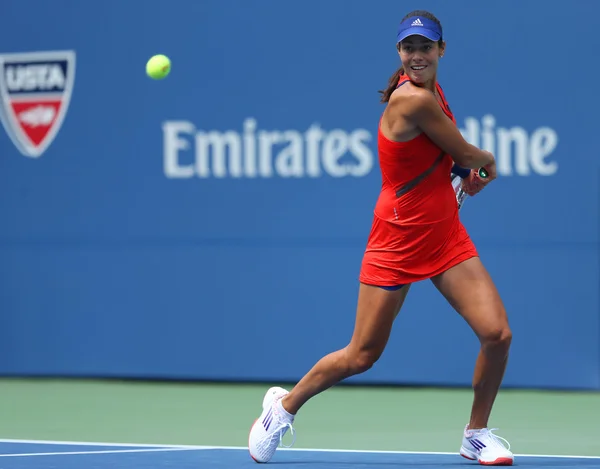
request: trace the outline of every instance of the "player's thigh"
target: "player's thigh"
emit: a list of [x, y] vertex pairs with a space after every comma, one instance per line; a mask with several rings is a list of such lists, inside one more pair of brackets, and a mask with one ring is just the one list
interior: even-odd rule
[[433, 283], [456, 311], [464, 318], [480, 339], [496, 338], [499, 334], [509, 334], [508, 320], [506, 311], [497, 289], [491, 277], [478, 257], [473, 257], [455, 266], [432, 279]]
[[394, 320], [397, 316], [411, 286], [407, 284], [398, 290], [391, 291], [378, 287], [360, 283], [354, 331], [349, 346], [350, 350], [383, 350], [389, 338]]
[[409, 291], [411, 284], [407, 284], [402, 287], [402, 294], [400, 300], [397, 305], [394, 316], [394, 318], [396, 318], [400, 312], [401, 309], [405, 301], [407, 295]]

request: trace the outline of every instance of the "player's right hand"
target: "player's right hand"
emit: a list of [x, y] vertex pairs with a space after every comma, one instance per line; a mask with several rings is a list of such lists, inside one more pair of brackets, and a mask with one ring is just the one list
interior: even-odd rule
[[[478, 193], [493, 180], [496, 179], [497, 175], [495, 160], [491, 163], [483, 167], [487, 173], [487, 177], [483, 178], [479, 175], [479, 170], [471, 170], [470, 176], [462, 180], [462, 188], [469, 196], [473, 196]], [[487, 153], [493, 158], [492, 153], [486, 152]]]
[[477, 175], [477, 170], [472, 169], [468, 177], [463, 179], [461, 184], [463, 191], [472, 197], [482, 190], [485, 185], [482, 178]]

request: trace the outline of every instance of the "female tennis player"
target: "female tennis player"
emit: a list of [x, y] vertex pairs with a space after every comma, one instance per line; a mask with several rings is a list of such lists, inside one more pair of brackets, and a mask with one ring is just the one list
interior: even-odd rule
[[[461, 135], [443, 92], [436, 79], [438, 63], [445, 50], [441, 24], [435, 16], [425, 11], [413, 11], [401, 21], [397, 38], [397, 47], [402, 66], [391, 78], [387, 89], [382, 92], [382, 102], [387, 103], [378, 127], [378, 154], [383, 183], [362, 263], [354, 332], [347, 346], [324, 357], [289, 391], [278, 387], [270, 388], [264, 397], [262, 413], [252, 426], [249, 437], [249, 453], [257, 463], [271, 460], [287, 429], [295, 437], [292, 424], [299, 409], [312, 397], [349, 377], [369, 370], [382, 354], [389, 338], [392, 326], [412, 283], [429, 279], [478, 336], [481, 345], [473, 376], [474, 399], [469, 421], [464, 430], [460, 455], [486, 465], [512, 465], [514, 456], [488, 426], [488, 420], [505, 371], [512, 336], [503, 303], [470, 238], [459, 219], [456, 197], [450, 181], [450, 173], [455, 165], [470, 170], [462, 186], [473, 196], [496, 177], [495, 156], [468, 143]], [[489, 178], [482, 180], [475, 170], [482, 166], [488, 171]]]

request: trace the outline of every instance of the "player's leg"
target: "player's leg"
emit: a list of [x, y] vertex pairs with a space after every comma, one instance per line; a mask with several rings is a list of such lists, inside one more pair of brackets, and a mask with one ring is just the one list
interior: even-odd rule
[[[470, 436], [477, 429], [487, 429], [490, 415], [505, 372], [512, 336], [504, 306], [497, 290], [490, 276], [478, 257], [474, 257], [455, 266], [447, 271], [432, 279], [433, 283], [453, 307], [468, 323], [479, 339], [481, 345], [474, 372], [473, 379], [474, 398], [468, 427]], [[512, 461], [512, 453], [502, 451], [498, 441], [486, 430], [485, 434], [474, 440], [469, 456], [477, 455], [480, 462], [504, 464]], [[482, 438], [494, 447], [493, 451], [489, 448], [483, 453], [492, 452], [481, 457]]]
[[344, 348], [327, 355], [317, 362], [313, 367], [282, 400], [283, 407], [292, 414], [296, 414], [302, 405], [314, 396], [343, 380], [354, 375], [362, 373], [370, 369], [382, 354], [390, 336], [392, 325], [407, 295], [410, 285], [407, 285], [396, 291], [389, 291], [378, 287], [360, 284], [354, 332], [348, 345]]
[[406, 285], [397, 290], [388, 290], [378, 287], [360, 283], [354, 331], [349, 344], [342, 349], [329, 354], [319, 360], [289, 393], [284, 389], [276, 387], [268, 390], [263, 401], [263, 412], [251, 428], [249, 439], [250, 456], [258, 462], [266, 462], [270, 460], [278, 447], [283, 436], [289, 428], [293, 433], [292, 424], [296, 413], [309, 399], [346, 378], [366, 371], [379, 359], [388, 341], [394, 320], [399, 312], [410, 286]]

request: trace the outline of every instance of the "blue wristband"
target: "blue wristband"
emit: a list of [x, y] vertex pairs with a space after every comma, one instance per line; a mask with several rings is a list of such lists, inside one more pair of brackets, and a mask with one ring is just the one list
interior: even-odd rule
[[451, 172], [459, 176], [464, 179], [468, 177], [470, 175], [471, 171], [470, 169], [461, 167], [456, 164], [454, 164], [452, 168]]

